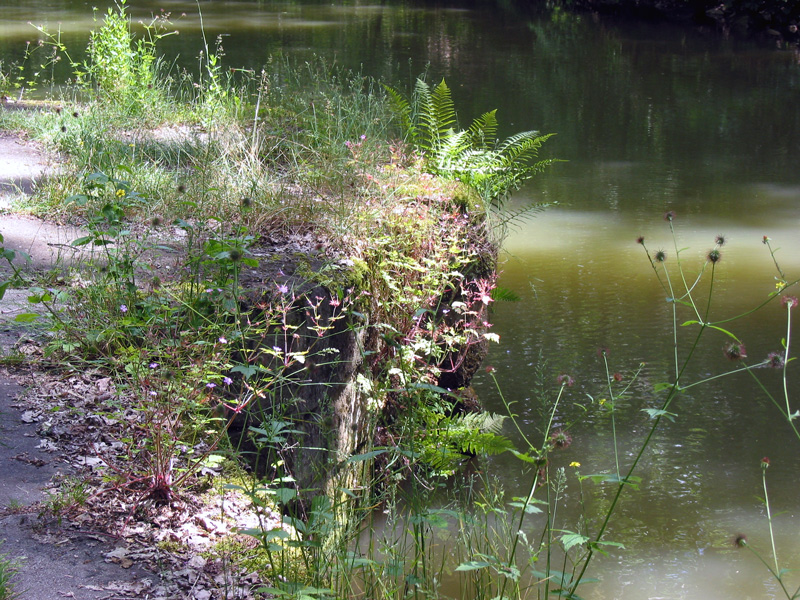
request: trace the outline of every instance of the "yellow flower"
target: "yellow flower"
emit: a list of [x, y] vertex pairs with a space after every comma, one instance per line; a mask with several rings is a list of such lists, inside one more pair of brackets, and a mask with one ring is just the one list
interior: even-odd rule
[[574, 461], [569, 464], [570, 467], [574, 467], [576, 468], [581, 466], [581, 463], [576, 461]]
[[125, 196], [126, 194], [124, 189], [117, 189], [116, 192], [116, 196], [119, 198], [121, 198]]

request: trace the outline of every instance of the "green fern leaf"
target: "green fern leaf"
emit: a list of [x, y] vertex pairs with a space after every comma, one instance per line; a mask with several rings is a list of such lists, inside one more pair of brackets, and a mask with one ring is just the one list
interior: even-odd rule
[[496, 142], [497, 126], [496, 109], [485, 113], [473, 121], [468, 130], [474, 147], [487, 150], [493, 146]]

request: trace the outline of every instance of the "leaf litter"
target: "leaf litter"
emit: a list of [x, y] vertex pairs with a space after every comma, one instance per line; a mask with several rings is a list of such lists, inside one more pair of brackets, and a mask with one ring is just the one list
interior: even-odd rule
[[[60, 463], [68, 474], [55, 477], [46, 491], [46, 500], [30, 510], [38, 510], [41, 521], [38, 536], [57, 544], [60, 537], [91, 537], [104, 542], [113, 541], [116, 546], [102, 557], [126, 570], [135, 565], [153, 573], [153, 578], [113, 582], [101, 586], [88, 583], [81, 588], [111, 593], [107, 598], [129, 598], [209, 600], [222, 597], [245, 600], [261, 598], [255, 590], [266, 585], [255, 570], [236, 565], [221, 549], [227, 541], [252, 550], [258, 543], [241, 530], [282, 527], [281, 515], [270, 509], [255, 510], [248, 498], [239, 490], [214, 487], [215, 468], [204, 468], [183, 483], [182, 490], [165, 503], [146, 496], [147, 483], [125, 475], [145, 471], [147, 466], [135, 464], [142, 457], [130, 451], [130, 441], [144, 417], [124, 391], [117, 390], [112, 379], [98, 370], [67, 372], [43, 369], [30, 365], [0, 374], [17, 381], [28, 390], [14, 405], [22, 411], [21, 420], [38, 425], [39, 449], [51, 458], [13, 457], [34, 464], [52, 462]], [[188, 450], [177, 458], [176, 470], [185, 465], [192, 454]], [[200, 445], [191, 449], [194, 454], [208, 450]]]

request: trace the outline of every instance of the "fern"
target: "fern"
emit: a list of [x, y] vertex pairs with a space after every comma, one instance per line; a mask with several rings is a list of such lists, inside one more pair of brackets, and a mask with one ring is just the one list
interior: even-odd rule
[[469, 413], [449, 416], [439, 411], [443, 406], [419, 408], [423, 422], [421, 431], [423, 434], [422, 461], [437, 471], [448, 473], [454, 472], [467, 456], [482, 456], [495, 455], [513, 449], [513, 442], [501, 434], [503, 423], [506, 417], [495, 413]]
[[406, 141], [425, 157], [427, 169], [432, 173], [448, 179], [461, 181], [475, 190], [487, 207], [502, 208], [509, 196], [526, 182], [556, 161], [552, 159], [538, 160], [540, 147], [554, 134], [541, 134], [536, 131], [525, 131], [514, 135], [501, 142], [496, 139], [498, 124], [495, 109], [476, 118], [466, 130], [458, 130], [457, 116], [450, 89], [444, 79], [432, 89], [422, 78], [418, 77], [410, 103], [395, 89], [385, 86], [392, 106], [399, 119]]

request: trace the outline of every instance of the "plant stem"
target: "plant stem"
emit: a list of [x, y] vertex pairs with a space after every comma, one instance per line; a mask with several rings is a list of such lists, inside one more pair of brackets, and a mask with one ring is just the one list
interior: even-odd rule
[[780, 583], [781, 579], [780, 571], [776, 549], [772, 519], [766, 479], [766, 471], [768, 467], [768, 463], [762, 462], [762, 481], [764, 493], [764, 499], [766, 510], [771, 544], [775, 570], [775, 577]]

